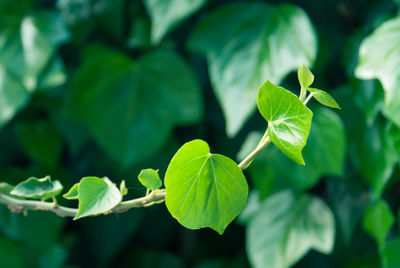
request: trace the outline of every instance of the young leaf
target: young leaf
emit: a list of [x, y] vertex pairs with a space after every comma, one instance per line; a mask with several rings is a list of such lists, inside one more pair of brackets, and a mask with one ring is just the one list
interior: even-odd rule
[[75, 220], [79, 219], [79, 218], [101, 214], [110, 210], [119, 204], [122, 200], [122, 195], [116, 186], [107, 178], [90, 177], [82, 178], [79, 184], [79, 199], [78, 212], [74, 219]]
[[303, 148], [306, 144], [310, 129], [313, 114], [294, 94], [281, 87], [275, 86], [267, 80], [259, 89], [257, 100], [258, 108], [261, 114], [268, 121], [268, 134], [274, 144], [291, 159], [299, 164], [305, 165], [301, 152]]
[[126, 186], [125, 180], [121, 180], [123, 181], [120, 183], [120, 185], [119, 189], [123, 197], [124, 196], [128, 194], [128, 190]]
[[363, 221], [363, 227], [365, 231], [375, 239], [381, 249], [383, 247], [385, 243], [385, 240], [390, 229], [393, 225], [395, 221], [394, 216], [388, 204], [383, 200], [378, 200], [378, 201], [369, 205], [366, 210], [364, 214]]
[[248, 186], [245, 178], [241, 170], [235, 162], [226, 156], [210, 153], [210, 149], [207, 143], [201, 140], [194, 140], [183, 145], [174, 156], [169, 165], [165, 176], [166, 198], [165, 197], [166, 205], [171, 215], [179, 221], [184, 226], [191, 229], [197, 229], [207, 227], [211, 228], [222, 234], [227, 226], [240, 212], [246, 203], [248, 192]]
[[311, 66], [315, 59], [317, 50], [317, 38], [311, 22], [307, 15], [302, 9], [290, 4], [283, 4], [274, 6], [266, 3], [250, 1], [243, 1], [224, 5], [220, 8], [210, 13], [201, 20], [189, 38], [189, 47], [206, 55], [213, 90], [222, 108], [226, 121], [226, 129], [229, 136], [235, 136], [248, 118], [253, 114], [256, 107], [257, 88], [267, 79], [275, 83], [280, 83], [291, 71], [296, 70], [302, 62]]
[[63, 188], [62, 184], [58, 180], [54, 181], [51, 180], [50, 176], [46, 176], [46, 177], [39, 179], [35, 177], [31, 177], [15, 186], [11, 193], [13, 195], [21, 197], [37, 199], [42, 199], [44, 200], [60, 194]]
[[333, 214], [329, 208], [323, 201], [318, 198], [303, 194], [299, 196], [290, 191], [282, 191], [266, 199], [262, 202], [258, 211], [247, 226], [247, 234], [246, 241], [250, 262], [255, 268], [272, 267], [279, 267], [286, 268], [291, 266], [307, 253], [311, 249], [327, 254], [331, 252], [333, 247], [335, 234], [335, 226]]
[[331, 96], [326, 92], [322, 90], [313, 88], [308, 88], [308, 92], [309, 90], [311, 92], [313, 97], [320, 103], [323, 105], [333, 108], [341, 109], [340, 108], [340, 107], [337, 103], [332, 96]]
[[314, 80], [314, 76], [312, 73], [304, 63], [303, 63], [299, 66], [298, 71], [298, 79], [301, 87], [303, 88], [307, 88], [312, 84]]
[[158, 171], [150, 168], [148, 169], [143, 169], [138, 176], [138, 178], [141, 184], [147, 188], [147, 189], [152, 190], [160, 188], [162, 186], [162, 182], [159, 176]]
[[63, 197], [70, 200], [79, 199], [79, 183], [77, 183], [73, 185], [68, 192], [63, 195]]

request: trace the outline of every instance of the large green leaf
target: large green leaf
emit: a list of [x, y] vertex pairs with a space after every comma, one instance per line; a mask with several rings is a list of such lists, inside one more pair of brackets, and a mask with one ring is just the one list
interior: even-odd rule
[[226, 120], [227, 135], [233, 136], [239, 131], [249, 116], [253, 113], [256, 106], [257, 87], [267, 79], [275, 83], [280, 83], [287, 74], [296, 69], [303, 62], [309, 66], [314, 62], [317, 50], [317, 39], [311, 23], [305, 12], [296, 6], [285, 4], [276, 6], [255, 2], [240, 2], [226, 5], [207, 15], [195, 29], [189, 40], [189, 46], [193, 49], [206, 54], [209, 66], [210, 77], [214, 91], [223, 110]]
[[125, 165], [136, 163], [149, 157], [163, 144], [176, 124], [188, 124], [198, 121], [202, 114], [202, 102], [199, 85], [188, 65], [176, 53], [165, 51], [159, 51], [144, 55], [138, 61], [133, 61], [128, 57], [121, 53], [100, 47], [93, 47], [89, 52], [82, 67], [78, 71], [72, 83], [67, 109], [68, 115], [73, 119], [86, 125], [94, 138], [109, 153]]
[[84, 217], [97, 215], [101, 214], [110, 210], [119, 204], [122, 200], [122, 195], [116, 186], [107, 178], [85, 177], [80, 180], [78, 194], [79, 192], [79, 199], [78, 212], [74, 219], [75, 220]]
[[194, 140], [183, 145], [174, 156], [169, 165], [165, 176], [166, 198], [166, 205], [170, 213], [184, 226], [191, 229], [197, 229], [205, 227], [209, 227], [222, 234], [227, 226], [240, 212], [246, 203], [248, 192], [248, 186], [245, 178], [241, 170], [234, 161], [229, 158], [222, 155], [210, 153], [210, 149], [207, 143], [201, 140]]
[[307, 141], [311, 125], [312, 117], [312, 112], [301, 102], [297, 96], [281, 87], [276, 86], [267, 81], [260, 87], [257, 98], [257, 102], [258, 108], [263, 117], [268, 121], [268, 134], [274, 144], [292, 160], [300, 164], [304, 165], [304, 161], [301, 152]]
[[378, 244], [380, 248], [383, 248], [385, 243], [386, 238], [390, 229], [393, 225], [395, 221], [394, 215], [389, 206], [384, 200], [381, 199], [373, 203], [368, 206], [364, 214], [363, 222], [363, 226], [364, 230], [374, 238]]
[[43, 199], [47, 199], [56, 196], [61, 193], [63, 187], [58, 180], [54, 181], [51, 180], [50, 175], [40, 179], [33, 177], [31, 177], [15, 186], [11, 193], [13, 195], [26, 198]]
[[178, 24], [199, 9], [205, 4], [207, 0], [143, 0], [144, 3], [151, 16], [152, 22], [151, 38], [153, 43], [159, 43], [164, 36]]
[[302, 195], [298, 196], [290, 191], [283, 191], [272, 196], [264, 200], [261, 205], [258, 212], [251, 220], [247, 227], [246, 247], [251, 262], [254, 267], [261, 267], [282, 268], [289, 267], [295, 263], [311, 249], [327, 254], [331, 252], [334, 243], [335, 229], [334, 219], [331, 211], [327, 205], [319, 198], [306, 195]]
[[400, 126], [400, 92], [398, 89], [400, 86], [400, 70], [399, 66], [400, 56], [400, 17], [396, 17], [384, 23], [380, 26], [362, 42], [359, 52], [359, 62], [355, 72], [356, 76], [363, 79], [379, 79], [382, 84], [385, 91], [385, 100], [384, 104], [385, 108], [385, 114], [394, 122]]

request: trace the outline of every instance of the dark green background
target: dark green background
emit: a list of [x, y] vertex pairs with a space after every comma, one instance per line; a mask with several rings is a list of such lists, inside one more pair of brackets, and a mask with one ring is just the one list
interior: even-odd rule
[[[224, 116], [212, 89], [205, 57], [188, 49], [187, 40], [199, 20], [214, 10], [235, 1], [210, 0], [191, 16], [177, 25], [157, 44], [150, 44], [151, 19], [142, 1], [136, 0], [35, 0], [0, 0], [0, 65], [12, 70], [12, 82], [0, 84], [1, 92], [16, 92], [17, 111], [10, 120], [1, 121], [0, 142], [0, 180], [14, 185], [30, 176], [43, 177], [48, 174], [64, 183], [65, 190], [85, 176], [107, 176], [115, 182], [126, 180], [130, 198], [145, 195], [145, 189], [136, 181], [141, 168], [159, 169], [162, 176], [171, 158], [183, 143], [196, 138], [206, 140], [213, 151], [235, 158], [250, 131], [265, 129], [266, 123], [258, 113], [253, 115], [234, 138], [226, 136]], [[283, 188], [304, 189], [322, 198], [334, 212], [336, 224], [335, 250], [328, 256], [311, 251], [294, 267], [380, 267], [380, 260], [377, 245], [362, 229], [361, 219], [366, 205], [375, 198], [371, 174], [389, 173], [390, 179], [382, 195], [396, 214], [400, 201], [400, 192], [398, 163], [399, 153], [387, 148], [387, 139], [394, 140], [387, 132], [389, 121], [380, 113], [383, 91], [379, 82], [358, 80], [354, 75], [359, 46], [362, 40], [384, 21], [396, 15], [398, 7], [395, 1], [360, 0], [336, 1], [305, 0], [301, 1], [286, 1], [303, 9], [312, 21], [318, 37], [318, 53], [313, 68], [316, 86], [332, 94], [343, 109], [337, 112], [346, 126], [347, 146], [343, 175], [318, 177], [310, 185], [297, 187], [296, 183], [286, 182], [287, 164], [273, 165], [278, 175], [271, 180], [279, 181], [268, 186], [260, 182], [264, 166], [258, 162], [247, 173], [250, 186], [258, 189], [264, 198]], [[44, 212], [27, 212], [26, 216], [9, 212], [6, 207], [0, 205], [0, 267], [249, 267], [245, 247], [245, 228], [233, 222], [222, 236], [209, 229], [193, 231], [180, 226], [169, 214], [163, 204], [144, 209], [133, 209], [127, 213], [72, 221]], [[21, 18], [47, 11], [40, 26], [46, 41], [38, 40], [31, 64], [23, 63], [24, 52], [17, 41]], [[295, 91], [298, 87], [296, 73], [292, 71], [280, 84]], [[23, 78], [36, 78], [36, 86], [29, 88], [29, 83], [22, 84]], [[116, 89], [90, 95], [91, 90], [97, 87]], [[129, 143], [125, 138], [139, 129], [144, 130]], [[329, 156], [318, 154], [321, 166]], [[388, 238], [396, 237], [396, 230], [392, 227]], [[261, 159], [274, 158], [272, 150]], [[72, 206], [76, 205], [60, 198], [61, 203]], [[282, 2], [272, 0], [264, 2], [274, 5]], [[160, 94], [165, 89], [171, 93], [167, 97]], [[139, 83], [141, 88], [138, 92], [133, 90]], [[55, 80], [45, 80], [51, 74]], [[395, 128], [393, 137], [400, 132]]]

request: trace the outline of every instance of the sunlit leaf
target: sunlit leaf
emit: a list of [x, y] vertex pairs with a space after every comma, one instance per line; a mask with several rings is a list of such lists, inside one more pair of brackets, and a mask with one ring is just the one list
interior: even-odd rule
[[16, 185], [10, 194], [21, 197], [39, 199], [47, 199], [56, 196], [60, 194], [63, 188], [62, 184], [58, 180], [54, 181], [51, 180], [50, 176], [46, 176], [46, 177], [39, 179], [35, 177], [31, 177], [24, 181]]
[[141, 184], [147, 188], [147, 189], [152, 190], [160, 188], [162, 184], [162, 182], [159, 176], [158, 171], [159, 170], [149, 169], [143, 169], [138, 176], [138, 178]]
[[248, 188], [246, 180], [241, 170], [234, 161], [227, 157], [222, 155], [210, 153], [210, 149], [207, 143], [201, 140], [194, 140], [183, 145], [174, 156], [169, 165], [165, 176], [166, 198], [166, 205], [170, 213], [184, 226], [191, 229], [197, 229], [207, 227], [211, 228], [222, 234], [227, 226], [240, 212], [246, 203], [248, 192]]

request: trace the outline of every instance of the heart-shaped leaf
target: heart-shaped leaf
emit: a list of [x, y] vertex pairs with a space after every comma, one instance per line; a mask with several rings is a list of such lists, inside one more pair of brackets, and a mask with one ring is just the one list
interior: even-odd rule
[[209, 227], [222, 234], [227, 226], [240, 212], [246, 203], [248, 192], [248, 186], [245, 178], [241, 170], [235, 162], [226, 156], [210, 153], [210, 149], [207, 143], [201, 140], [194, 140], [183, 145], [174, 156], [169, 165], [165, 176], [166, 198], [166, 205], [170, 213], [184, 226], [191, 229], [197, 229], [205, 227]]
[[122, 195], [116, 186], [107, 178], [90, 177], [82, 178], [79, 184], [79, 201], [78, 212], [74, 219], [75, 220], [79, 219], [79, 218], [101, 214], [110, 210], [119, 204], [122, 200]]
[[304, 161], [301, 152], [303, 148], [306, 144], [310, 129], [313, 114], [299, 99], [297, 96], [283, 88], [273, 85], [271, 82], [267, 81], [259, 88], [257, 99], [258, 108], [263, 117], [268, 121], [268, 134], [274, 144], [292, 160], [300, 164], [304, 165]]
[[15, 187], [11, 192], [11, 194], [21, 197], [37, 199], [42, 199], [44, 200], [60, 194], [63, 188], [62, 184], [58, 180], [54, 181], [51, 180], [50, 176], [46, 176], [46, 177], [39, 179], [35, 177], [31, 177], [15, 186]]

